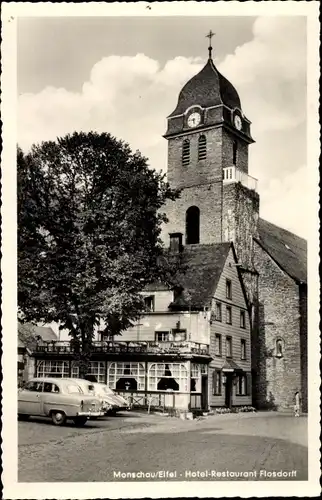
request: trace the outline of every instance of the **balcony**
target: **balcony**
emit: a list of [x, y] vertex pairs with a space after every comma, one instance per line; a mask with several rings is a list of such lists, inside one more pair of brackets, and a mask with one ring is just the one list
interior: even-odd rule
[[[142, 341], [116, 341], [112, 342], [93, 342], [92, 353], [121, 354], [129, 353], [142, 355], [155, 354], [159, 355], [168, 354], [174, 355], [172, 354], [184, 355], [188, 354], [202, 356], [209, 356], [209, 345], [190, 341], [164, 342]], [[38, 354], [42, 353], [45, 354], [66, 355], [67, 354], [72, 355], [74, 351], [69, 341], [52, 341], [36, 346], [35, 352]]]
[[223, 169], [223, 182], [224, 184], [241, 182], [240, 183], [244, 186], [249, 189], [258, 192], [258, 180], [255, 178], [243, 172], [233, 165], [232, 167], [227, 167]]

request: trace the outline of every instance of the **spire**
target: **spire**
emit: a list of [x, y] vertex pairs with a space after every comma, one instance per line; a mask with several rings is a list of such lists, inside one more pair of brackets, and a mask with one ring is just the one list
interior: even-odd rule
[[210, 30], [208, 34], [207, 33], [206, 37], [209, 38], [209, 45], [208, 49], [209, 55], [209, 60], [213, 59], [212, 58], [212, 48], [211, 41], [212, 37], [216, 34], [211, 31], [213, 30]]

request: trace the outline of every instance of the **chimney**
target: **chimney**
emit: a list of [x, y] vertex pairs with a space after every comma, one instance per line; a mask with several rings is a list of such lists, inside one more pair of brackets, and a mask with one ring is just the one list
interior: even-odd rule
[[181, 233], [171, 233], [169, 234], [170, 238], [170, 244], [169, 248], [171, 253], [174, 254], [178, 254], [182, 252], [183, 248], [182, 242], [183, 234]]

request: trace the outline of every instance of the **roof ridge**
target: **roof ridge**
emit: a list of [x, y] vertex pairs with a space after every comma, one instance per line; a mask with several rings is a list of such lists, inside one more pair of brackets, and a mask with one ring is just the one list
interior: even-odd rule
[[306, 239], [291, 231], [269, 221], [260, 217], [259, 220], [264, 222], [265, 223], [275, 227], [276, 228], [285, 232], [291, 235], [292, 236], [297, 238], [303, 241], [303, 242], [307, 242], [307, 239]]

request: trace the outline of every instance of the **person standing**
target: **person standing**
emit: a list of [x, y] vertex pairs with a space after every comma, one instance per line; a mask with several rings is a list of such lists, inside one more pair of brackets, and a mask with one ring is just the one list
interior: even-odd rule
[[300, 415], [300, 395], [298, 391], [296, 391], [295, 396], [294, 414], [295, 417], [299, 417]]

